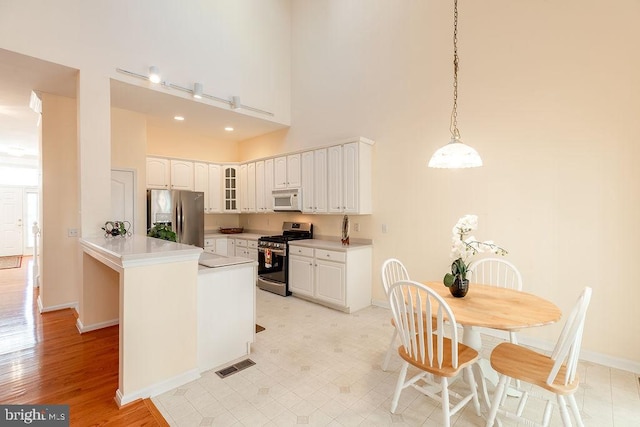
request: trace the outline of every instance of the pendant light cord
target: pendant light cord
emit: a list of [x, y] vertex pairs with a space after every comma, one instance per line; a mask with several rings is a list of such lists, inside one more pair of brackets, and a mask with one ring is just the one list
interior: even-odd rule
[[454, 0], [454, 31], [453, 35], [454, 55], [453, 65], [454, 65], [453, 99], [453, 108], [451, 116], [450, 127], [450, 131], [454, 139], [460, 139], [460, 135], [459, 131], [457, 127], [457, 108], [458, 86], [458, 75], [459, 61], [457, 47], [457, 33], [458, 15], [457, 0]]

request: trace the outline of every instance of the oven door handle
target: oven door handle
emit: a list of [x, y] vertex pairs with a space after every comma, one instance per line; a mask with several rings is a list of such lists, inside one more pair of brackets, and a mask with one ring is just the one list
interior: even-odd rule
[[[271, 249], [271, 252], [276, 255], [283, 256], [285, 256], [285, 250]], [[258, 248], [258, 251], [264, 253], [267, 248]]]

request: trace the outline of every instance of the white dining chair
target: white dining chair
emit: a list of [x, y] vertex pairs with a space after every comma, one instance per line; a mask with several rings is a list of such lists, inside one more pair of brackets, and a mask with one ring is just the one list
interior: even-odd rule
[[[593, 289], [586, 287], [580, 295], [562, 330], [551, 355], [547, 355], [525, 347], [510, 343], [503, 343], [494, 348], [490, 357], [491, 365], [500, 375], [486, 426], [493, 426], [498, 414], [528, 425], [549, 426], [553, 404], [552, 396], [535, 394], [535, 389], [531, 391], [521, 390], [522, 396], [515, 412], [511, 412], [503, 408], [509, 378], [526, 382], [552, 393], [558, 405], [563, 425], [572, 426], [566, 402], [567, 399], [577, 425], [584, 426], [574, 395], [578, 388], [579, 382], [576, 372], [587, 310]], [[546, 401], [541, 424], [522, 415], [529, 396], [536, 397]]]
[[[391, 405], [391, 412], [395, 413], [401, 393], [404, 389], [411, 387], [441, 404], [443, 413], [443, 426], [450, 427], [451, 417], [461, 410], [472, 400], [477, 414], [481, 415], [477, 389], [472, 369], [473, 364], [480, 358], [476, 350], [459, 342], [456, 328], [452, 328], [451, 337], [444, 336], [445, 322], [456, 324], [454, 314], [446, 301], [430, 288], [418, 282], [404, 280], [393, 284], [389, 290], [389, 301], [397, 331], [402, 345], [397, 350], [403, 361]], [[452, 391], [448, 386], [464, 372], [468, 394], [461, 394], [464, 390]], [[419, 370], [418, 374], [406, 380], [409, 365]], [[426, 322], [421, 319], [433, 319], [435, 322]]]
[[[384, 287], [386, 297], [389, 298], [389, 289], [392, 284], [402, 280], [409, 280], [409, 274], [402, 262], [394, 258], [389, 258], [383, 264], [381, 270], [383, 287]], [[396, 348], [394, 345], [398, 333], [392, 318], [392, 324], [394, 327], [393, 332], [382, 366], [382, 370], [386, 371], [392, 354], [395, 352]]]
[[[501, 258], [485, 258], [474, 262], [470, 265], [469, 270], [471, 274], [470, 282], [522, 291], [522, 277], [515, 265]], [[511, 343], [518, 344], [516, 332], [509, 330], [509, 339]]]

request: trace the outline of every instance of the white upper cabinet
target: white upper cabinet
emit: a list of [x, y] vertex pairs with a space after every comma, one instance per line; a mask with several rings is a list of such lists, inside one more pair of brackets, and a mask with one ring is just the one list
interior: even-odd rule
[[343, 178], [344, 183], [343, 187], [344, 213], [370, 214], [373, 212], [372, 193], [372, 141], [364, 140], [343, 145], [343, 161], [344, 165]]
[[296, 187], [301, 187], [301, 154], [295, 154], [287, 156], [287, 187], [291, 188]]
[[302, 163], [301, 167], [302, 177], [302, 181], [303, 212], [308, 213], [327, 213], [327, 149], [318, 149], [313, 151], [303, 152], [301, 156]]
[[302, 197], [302, 212], [307, 213], [314, 213], [314, 160], [314, 151], [303, 152], [301, 156], [301, 171], [302, 177], [301, 181]]
[[284, 156], [275, 158], [274, 169], [274, 189], [298, 188], [301, 187], [301, 154], [291, 154], [293, 155]]
[[314, 214], [372, 214], [372, 141], [362, 138], [352, 138], [328, 147], [251, 162], [240, 165], [232, 164], [224, 165], [148, 156], [146, 164], [147, 188], [201, 191], [205, 193], [205, 213], [260, 213], [273, 212], [273, 190], [292, 188], [300, 188], [302, 196], [302, 212]]
[[255, 163], [249, 163], [247, 164], [243, 164], [239, 166], [239, 179], [240, 189], [239, 193], [240, 201], [240, 208], [242, 213], [251, 213], [256, 212], [256, 180]]
[[246, 165], [247, 169], [246, 180], [247, 180], [245, 201], [246, 205], [245, 204], [246, 209], [243, 211], [250, 213], [256, 212], [256, 164], [253, 162]]
[[209, 193], [209, 168], [207, 163], [194, 162], [194, 191], [203, 192], [204, 194], [204, 207], [205, 213], [208, 213], [209, 201], [210, 194]]
[[247, 195], [248, 191], [247, 172], [247, 164], [241, 164], [238, 169], [239, 196], [239, 200], [240, 210], [243, 213], [247, 211]]
[[209, 164], [208, 181], [209, 198], [208, 199], [208, 211], [205, 205], [205, 213], [222, 213], [222, 182], [221, 184], [222, 176], [222, 166], [218, 164]]
[[193, 191], [194, 187], [194, 161], [174, 160], [170, 160], [171, 174], [171, 183], [170, 188], [177, 190], [186, 190]]
[[256, 190], [256, 211], [260, 213], [265, 211], [266, 207], [266, 196], [265, 192], [264, 171], [265, 167], [264, 165], [264, 161], [257, 161], [255, 164], [255, 168], [256, 178], [255, 182]]
[[272, 195], [274, 175], [274, 159], [268, 159], [255, 162], [255, 188], [256, 212], [260, 213], [271, 212], [273, 209], [273, 204]]
[[328, 213], [339, 213], [343, 212], [342, 185], [342, 175], [343, 171], [342, 160], [342, 146], [332, 146], [327, 149], [328, 155], [328, 178], [327, 183], [328, 181]]
[[236, 213], [240, 212], [239, 206], [238, 193], [239, 186], [238, 179], [238, 167], [234, 165], [224, 165], [222, 174], [223, 178], [223, 212], [230, 213]]
[[274, 189], [282, 189], [286, 188], [287, 184], [287, 162], [286, 157], [278, 157], [274, 159]]
[[314, 151], [314, 199], [314, 213], [328, 213], [328, 190], [327, 192], [328, 184], [328, 153], [327, 149], [319, 149]]
[[361, 137], [359, 140], [328, 148], [328, 213], [372, 214], [372, 142]]
[[264, 180], [264, 188], [266, 204], [266, 212], [273, 212], [273, 201], [272, 192], [274, 188], [275, 163], [274, 159], [265, 159]]
[[148, 157], [146, 160], [146, 178], [147, 188], [160, 189], [168, 189], [170, 185], [170, 163], [169, 159]]

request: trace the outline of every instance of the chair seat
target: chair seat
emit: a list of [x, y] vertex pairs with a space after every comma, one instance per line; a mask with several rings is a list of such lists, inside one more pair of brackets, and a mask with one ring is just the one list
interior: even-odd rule
[[[434, 355], [433, 365], [429, 365], [428, 359], [423, 363], [414, 359], [406, 350], [403, 345], [398, 348], [398, 353], [400, 357], [412, 365], [422, 370], [441, 377], [451, 377], [455, 376], [465, 367], [473, 363], [479, 358], [479, 353], [474, 349], [458, 342], [458, 368], [452, 367], [451, 350], [451, 340], [445, 337], [443, 340], [443, 346], [444, 346], [442, 367], [439, 367], [437, 360]], [[433, 334], [432, 339], [434, 349], [433, 354], [438, 354], [438, 348], [437, 337]], [[428, 338], [425, 335], [425, 342]]]
[[495, 347], [491, 354], [491, 366], [498, 372], [512, 378], [521, 380], [538, 386], [559, 395], [568, 395], [574, 393], [580, 383], [577, 376], [571, 384], [564, 385], [562, 380], [565, 376], [566, 368], [563, 364], [555, 380], [551, 385], [546, 382], [555, 362], [550, 357], [525, 347], [509, 343], [502, 343]]

